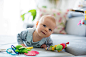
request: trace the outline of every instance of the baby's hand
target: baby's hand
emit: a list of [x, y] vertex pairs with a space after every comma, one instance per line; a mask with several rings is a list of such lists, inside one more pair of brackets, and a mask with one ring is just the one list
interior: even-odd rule
[[46, 48], [47, 47], [46, 44], [42, 44], [41, 47], [42, 48]]
[[20, 44], [24, 47], [27, 47], [23, 44]]

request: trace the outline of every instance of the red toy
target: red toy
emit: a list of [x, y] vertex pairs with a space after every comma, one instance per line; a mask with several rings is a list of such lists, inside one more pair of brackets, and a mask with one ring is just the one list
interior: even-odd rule
[[25, 55], [30, 56], [35, 56], [40, 53], [36, 51], [28, 51], [28, 53], [24, 53]]

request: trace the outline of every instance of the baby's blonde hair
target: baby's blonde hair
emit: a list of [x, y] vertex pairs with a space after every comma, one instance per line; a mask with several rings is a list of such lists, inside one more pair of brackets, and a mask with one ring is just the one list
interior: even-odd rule
[[45, 18], [49, 18], [51, 20], [56, 24], [56, 20], [54, 16], [49, 15], [45, 15], [41, 17], [39, 21], [39, 22], [45, 19]]

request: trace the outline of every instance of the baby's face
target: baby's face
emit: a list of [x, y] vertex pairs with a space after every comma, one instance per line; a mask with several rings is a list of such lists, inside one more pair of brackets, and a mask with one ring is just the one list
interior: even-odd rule
[[48, 37], [52, 34], [54, 29], [55, 29], [56, 24], [51, 20], [49, 18], [45, 19], [47, 18], [44, 19], [39, 22], [37, 27], [36, 30], [39, 36], [44, 37], [42, 38], [47, 37]]

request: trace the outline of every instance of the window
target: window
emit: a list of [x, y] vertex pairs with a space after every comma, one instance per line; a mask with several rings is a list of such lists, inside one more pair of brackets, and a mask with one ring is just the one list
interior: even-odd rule
[[23, 22], [21, 18], [20, 17], [21, 14], [28, 11], [29, 10], [35, 8], [35, 0], [0, 0], [0, 35], [15, 35], [23, 29]]

